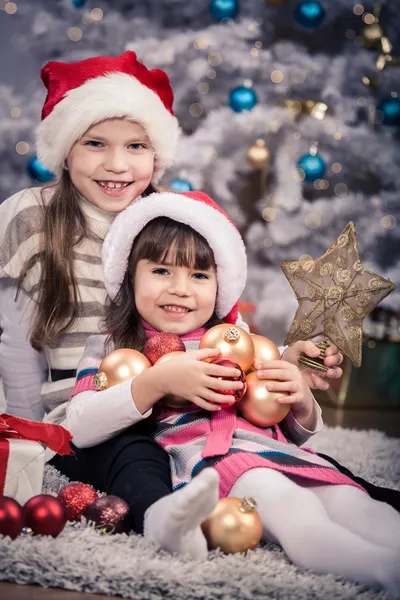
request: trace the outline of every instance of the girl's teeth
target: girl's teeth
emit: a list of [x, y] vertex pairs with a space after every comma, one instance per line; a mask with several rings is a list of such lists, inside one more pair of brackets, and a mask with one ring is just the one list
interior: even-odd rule
[[172, 306], [167, 306], [163, 307], [167, 310], [169, 310], [175, 312], [189, 312], [188, 309], [182, 307]]
[[99, 184], [103, 187], [107, 189], [119, 189], [123, 187], [126, 187], [130, 184], [126, 183], [119, 183], [103, 182], [99, 182]]

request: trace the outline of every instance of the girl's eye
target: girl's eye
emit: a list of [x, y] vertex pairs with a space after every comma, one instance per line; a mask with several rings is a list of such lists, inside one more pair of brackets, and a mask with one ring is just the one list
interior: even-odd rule
[[163, 268], [156, 268], [158, 269], [154, 269], [152, 272], [155, 274], [163, 275], [168, 274], [168, 273], [167, 269]]
[[208, 280], [209, 278], [209, 276], [203, 273], [194, 273], [192, 276], [196, 279], [203, 279]]
[[129, 145], [129, 148], [135, 150], [145, 150], [147, 148], [145, 144], [139, 143], [134, 143]]
[[103, 143], [98, 141], [90, 140], [85, 142], [85, 145], [88, 146], [96, 148], [102, 147], [103, 145]]

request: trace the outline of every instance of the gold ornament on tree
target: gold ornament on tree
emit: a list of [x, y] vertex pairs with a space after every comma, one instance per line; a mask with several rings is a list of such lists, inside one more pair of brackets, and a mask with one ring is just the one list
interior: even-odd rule
[[332, 111], [328, 104], [319, 100], [305, 99], [294, 100], [290, 99], [284, 99], [284, 104], [292, 113], [295, 118], [303, 117], [308, 115], [313, 117], [319, 120], [323, 120], [326, 115], [333, 115]]
[[376, 2], [372, 13], [364, 12], [362, 16], [365, 23], [365, 25], [361, 31], [361, 35], [366, 48], [379, 51], [375, 62], [376, 72], [369, 76], [363, 76], [362, 81], [366, 86], [375, 90], [379, 87], [380, 77], [381, 73], [388, 67], [400, 66], [400, 57], [396, 57], [392, 55], [392, 44], [380, 22], [381, 4]]
[[262, 198], [267, 194], [267, 187], [268, 175], [270, 160], [270, 152], [264, 140], [260, 138], [256, 140], [255, 144], [249, 147], [246, 154], [247, 160], [251, 167], [260, 171], [260, 194]]
[[141, 353], [135, 350], [126, 348], [122, 348], [109, 353], [100, 363], [98, 372], [93, 379], [93, 384], [96, 390], [101, 391], [130, 379], [138, 376], [146, 369], [151, 367], [150, 361]]
[[355, 224], [350, 221], [340, 236], [321, 257], [307, 261], [282, 261], [281, 267], [297, 298], [299, 306], [284, 344], [290, 345], [299, 340], [307, 340], [321, 336], [325, 342], [329, 341], [337, 346], [357, 368], [361, 365], [362, 351], [362, 329], [363, 321], [367, 314], [395, 289], [395, 285], [389, 280], [364, 268], [360, 261], [356, 240]]
[[219, 548], [226, 554], [238, 553], [253, 549], [259, 544], [262, 536], [262, 524], [261, 519], [257, 511], [257, 505], [254, 499], [250, 497], [239, 498], [229, 497], [220, 500], [212, 514], [201, 525], [204, 534], [207, 540], [209, 549], [214, 549]]

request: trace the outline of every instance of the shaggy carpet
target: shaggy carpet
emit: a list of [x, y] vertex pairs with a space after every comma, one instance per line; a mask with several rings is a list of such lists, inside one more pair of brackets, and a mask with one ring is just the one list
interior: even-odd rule
[[[155, 600], [159, 598], [178, 600], [262, 600], [269, 598], [285, 600], [338, 599], [382, 600], [387, 598], [386, 594], [330, 575], [318, 576], [292, 565], [278, 546], [267, 544], [248, 554], [224, 556], [217, 551], [210, 554], [207, 561], [196, 562], [185, 556], [173, 556], [161, 551], [138, 535], [102, 535], [82, 520], [79, 524], [68, 524], [60, 536], [55, 539], [44, 537], [20, 537], [11, 542], [8, 538], [0, 537], [0, 580], [24, 584], [37, 584], [84, 592], [101, 593], [139, 600]], [[388, 437], [377, 431], [357, 431], [326, 427], [308, 445], [317, 450], [331, 455], [355, 472], [376, 484], [400, 489], [400, 440]], [[45, 470], [44, 492], [55, 494], [69, 481], [49, 465]]]

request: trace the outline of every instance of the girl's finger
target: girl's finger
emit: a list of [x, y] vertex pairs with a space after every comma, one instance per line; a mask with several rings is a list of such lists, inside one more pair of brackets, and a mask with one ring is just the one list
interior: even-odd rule
[[262, 369], [264, 370], [257, 371], [257, 375], [258, 379], [267, 379], [285, 381], [293, 379], [293, 374], [289, 370], [283, 369], [272, 369], [268, 370]]
[[341, 377], [343, 373], [343, 370], [339, 367], [337, 367], [333, 369], [329, 369], [326, 374], [329, 379], [337, 379]]
[[316, 374], [315, 373], [311, 373], [311, 377], [313, 381], [314, 387], [321, 390], [327, 390], [329, 387], [329, 383]]
[[208, 389], [205, 389], [202, 393], [201, 395], [203, 399], [209, 402], [216, 403], [217, 405], [223, 403], [229, 403], [232, 399], [232, 404], [234, 403], [233, 398], [229, 395], [218, 394], [212, 390]]
[[222, 409], [221, 408], [220, 406], [219, 406], [208, 402], [202, 398], [198, 397], [195, 397], [192, 401], [199, 407], [212, 412], [216, 412]]
[[216, 377], [223, 377], [232, 378], [241, 376], [241, 371], [235, 368], [212, 364], [213, 363], [205, 363], [205, 374]]
[[209, 389], [228, 391], [229, 390], [239, 390], [243, 389], [244, 385], [242, 381], [223, 380], [216, 378], [212, 377], [208, 377], [205, 382], [205, 386]]
[[206, 359], [209, 358], [217, 358], [220, 354], [221, 352], [219, 348], [202, 348], [204, 349], [197, 350], [193, 352], [188, 353], [188, 358], [201, 361]]
[[288, 396], [281, 396], [276, 398], [275, 401], [280, 404], [291, 404], [289, 405], [295, 404], [295, 403], [300, 401], [300, 398], [298, 394], [291, 394]]
[[299, 391], [300, 384], [296, 381], [287, 381], [283, 382], [273, 381], [266, 383], [266, 387], [269, 391], [278, 392], [283, 392], [294, 393]]

